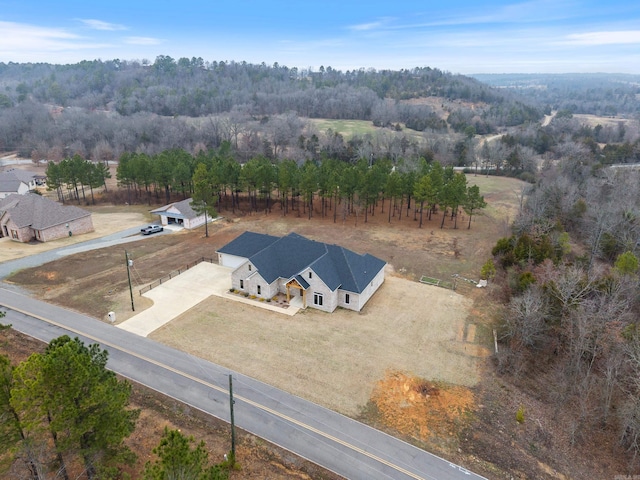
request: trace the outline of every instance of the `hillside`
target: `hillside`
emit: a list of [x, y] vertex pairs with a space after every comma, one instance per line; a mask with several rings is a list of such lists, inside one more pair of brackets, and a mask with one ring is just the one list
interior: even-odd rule
[[[206, 62], [200, 58], [187, 59], [159, 56], [154, 63], [115, 60], [107, 61], [87, 61], [70, 65], [0, 63], [0, 151], [17, 151], [26, 158], [57, 160], [76, 153], [96, 160], [118, 158], [123, 152], [141, 150], [151, 154], [172, 147], [191, 151], [215, 148], [227, 141], [246, 158], [260, 154], [279, 156], [308, 148], [305, 142], [314, 138], [332, 143], [335, 132], [304, 130], [308, 119], [355, 120], [370, 122], [372, 126], [385, 128], [390, 135], [415, 144], [410, 156], [423, 156], [424, 146], [412, 139], [418, 133], [440, 136], [468, 132], [471, 126], [477, 133], [491, 133], [501, 128], [539, 120], [543, 114], [514, 93], [490, 87], [472, 78], [448, 73], [428, 67], [397, 71], [358, 70], [342, 72], [329, 67], [314, 71], [273, 65], [226, 62]], [[361, 154], [355, 147], [349, 159]], [[437, 102], [415, 101], [428, 98]]]

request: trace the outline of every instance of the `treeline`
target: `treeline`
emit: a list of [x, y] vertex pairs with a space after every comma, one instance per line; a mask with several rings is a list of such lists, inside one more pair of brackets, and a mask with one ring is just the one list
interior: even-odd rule
[[232, 111], [233, 107], [258, 115], [271, 115], [295, 111], [305, 117], [368, 119], [376, 99], [403, 100], [431, 96], [487, 103], [503, 102], [510, 97], [471, 78], [447, 73], [429, 67], [405, 69], [399, 71], [364, 69], [343, 72], [329, 67], [320, 67], [318, 71], [283, 66], [219, 61], [207, 62], [200, 58], [181, 58], [177, 60], [161, 54], [153, 63], [133, 61], [86, 61], [70, 65], [0, 63], [0, 83], [5, 89], [0, 105], [19, 103], [29, 98], [40, 103], [95, 109], [111, 107], [123, 115], [145, 112], [167, 115], [201, 116]]
[[[136, 455], [124, 442], [133, 432], [140, 411], [129, 407], [131, 384], [125, 380], [118, 380], [115, 374], [106, 368], [108, 353], [95, 344], [86, 346], [77, 338], [63, 336], [51, 341], [43, 353], [35, 353], [15, 367], [7, 357], [0, 354], [0, 472], [12, 478], [26, 478], [31, 480], [64, 479], [110, 479], [129, 478], [127, 472], [136, 461]], [[203, 442], [198, 443], [176, 430], [165, 429], [158, 447], [153, 450], [157, 459], [144, 465], [143, 478], [147, 480], [162, 480], [170, 478], [180, 478], [198, 480], [226, 480], [229, 476], [229, 470], [235, 467], [235, 457], [216, 465], [210, 465], [207, 450]]]
[[603, 168], [590, 156], [566, 156], [563, 162], [547, 164], [540, 180], [526, 192], [520, 214], [514, 224], [513, 235], [498, 242], [493, 251], [498, 267], [497, 281], [506, 306], [500, 322], [502, 345], [497, 357], [499, 370], [511, 376], [519, 386], [555, 408], [572, 444], [588, 442], [595, 430], [631, 451], [632, 469], [637, 469], [636, 459], [640, 451], [640, 378], [639, 270], [638, 266], [640, 230], [640, 173], [634, 170]]
[[299, 215], [332, 217], [335, 223], [339, 217], [343, 222], [349, 215], [362, 216], [364, 222], [380, 208], [380, 213], [387, 215], [389, 223], [395, 216], [399, 220], [410, 215], [422, 225], [425, 213], [430, 220], [433, 213], [442, 212], [441, 229], [448, 213], [456, 229], [458, 214], [463, 209], [468, 215], [468, 229], [473, 215], [486, 205], [477, 186], [468, 186], [466, 176], [455, 172], [452, 166], [444, 167], [438, 162], [422, 159], [414, 164], [401, 162], [395, 168], [389, 160], [373, 160], [361, 159], [353, 164], [331, 159], [316, 162], [309, 160], [301, 164], [288, 159], [275, 162], [265, 157], [256, 157], [244, 164], [239, 164], [227, 148], [214, 152], [202, 152], [194, 157], [181, 150], [167, 151], [152, 157], [144, 154], [125, 154], [119, 159], [117, 178], [120, 186], [126, 188], [128, 202], [162, 200], [169, 203], [173, 194], [185, 199], [190, 196], [215, 202], [218, 211], [225, 209], [235, 211], [244, 204], [245, 211], [271, 211], [277, 203], [283, 216], [295, 211]]
[[[111, 178], [111, 174], [107, 165], [103, 163], [97, 163], [86, 160], [78, 155], [75, 155], [71, 158], [64, 159], [59, 163], [50, 162], [46, 170], [46, 184], [48, 189], [56, 191], [59, 201], [64, 203], [66, 199], [76, 200], [79, 204], [82, 196], [82, 202], [87, 202], [87, 198], [85, 187], [89, 189], [92, 204], [95, 204], [94, 188], [102, 187], [107, 191], [106, 179]], [[63, 186], [67, 191], [66, 195]]]
[[635, 116], [640, 109], [640, 76], [628, 74], [593, 74], [488, 74], [474, 75], [474, 77], [489, 85], [508, 89], [518, 93], [548, 113], [552, 110], [565, 110], [571, 113], [591, 114], [600, 116], [629, 115]]
[[[67, 65], [0, 63], [0, 151], [17, 151], [24, 157], [57, 161], [77, 153], [95, 161], [118, 157], [125, 151], [155, 153], [172, 147], [194, 151], [199, 144], [206, 149], [218, 148], [223, 140], [230, 141], [238, 153], [246, 152], [245, 159], [270, 149], [273, 155], [282, 156], [283, 150], [294, 150], [299, 134], [322, 136], [325, 132], [309, 131], [306, 118], [365, 120], [394, 132], [409, 128], [414, 133], [403, 136], [406, 143], [415, 142], [415, 131], [444, 136], [452, 131], [460, 133], [472, 125], [478, 133], [495, 132], [498, 128], [540, 119], [540, 112], [512, 93], [490, 88], [473, 79], [428, 68], [394, 71], [359, 70], [343, 72], [328, 67], [315, 71], [292, 68], [231, 62], [205, 62], [201, 60], [160, 56], [154, 62], [98, 61]], [[436, 106], [412, 101], [425, 97], [441, 100]]]

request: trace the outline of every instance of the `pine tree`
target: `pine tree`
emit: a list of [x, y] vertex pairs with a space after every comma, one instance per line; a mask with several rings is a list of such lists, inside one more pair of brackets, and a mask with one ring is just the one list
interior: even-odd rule
[[149, 462], [145, 465], [144, 480], [227, 480], [228, 472], [219, 466], [208, 466], [208, 454], [203, 441], [194, 446], [194, 437], [187, 437], [177, 430], [171, 430], [166, 427], [159, 445], [153, 451], [159, 458], [153, 463]]
[[72, 339], [64, 336], [52, 340], [43, 354], [34, 354], [16, 368], [10, 403], [17, 413], [22, 427], [28, 436], [41, 439], [48, 432], [54, 448], [56, 460], [63, 477], [67, 478], [65, 466], [67, 457], [78, 454], [85, 466], [88, 479], [96, 478], [99, 472], [116, 464], [133, 461], [134, 455], [122, 442], [132, 433], [139, 411], [127, 409], [132, 386], [127, 381], [119, 381], [113, 372], [106, 369], [108, 352], [100, 349], [98, 345], [85, 346], [78, 338]]

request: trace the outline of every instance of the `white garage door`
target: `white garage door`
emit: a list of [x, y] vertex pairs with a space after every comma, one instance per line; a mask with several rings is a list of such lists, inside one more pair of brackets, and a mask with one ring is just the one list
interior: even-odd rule
[[219, 253], [219, 264], [226, 267], [235, 268], [239, 267], [243, 263], [247, 261], [247, 258], [228, 254]]

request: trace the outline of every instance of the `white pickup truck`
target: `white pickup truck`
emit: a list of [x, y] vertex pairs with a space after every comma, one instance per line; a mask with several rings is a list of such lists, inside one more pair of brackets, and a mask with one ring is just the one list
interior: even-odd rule
[[141, 229], [142, 236], [143, 235], [148, 235], [159, 232], [163, 231], [163, 227], [159, 225], [150, 225]]

